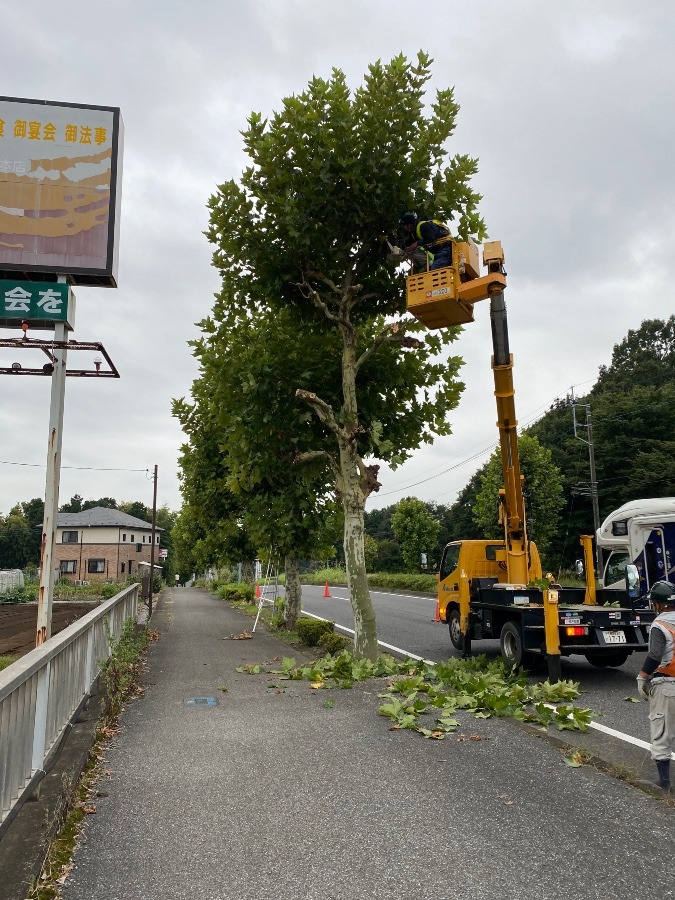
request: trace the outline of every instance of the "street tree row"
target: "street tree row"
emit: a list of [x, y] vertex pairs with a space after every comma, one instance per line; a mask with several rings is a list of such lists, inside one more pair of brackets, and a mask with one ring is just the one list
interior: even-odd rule
[[459, 111], [451, 88], [427, 94], [432, 61], [422, 53], [412, 62], [401, 56], [371, 65], [361, 85], [352, 91], [340, 69], [326, 79], [313, 78], [302, 93], [284, 99], [280, 110], [267, 119], [253, 112], [242, 137], [249, 164], [238, 179], [223, 183], [211, 199], [208, 235], [223, 285], [194, 349], [201, 368], [190, 398], [175, 401], [174, 410], [188, 436], [181, 458], [184, 501], [181, 525], [205, 560], [217, 554], [230, 556], [238, 541], [297, 559], [311, 542], [329, 539], [336, 509], [342, 520], [344, 554], [355, 625], [355, 653], [373, 659], [378, 653], [375, 617], [368, 590], [364, 550], [364, 511], [367, 498], [378, 489], [379, 460], [395, 466], [437, 435], [450, 434], [449, 412], [457, 405], [462, 386], [457, 377], [461, 359], [448, 353], [458, 329], [429, 333], [405, 312], [404, 275], [387, 260], [387, 239], [394, 241], [401, 213], [409, 208], [446, 221], [458, 236], [483, 239], [486, 230], [478, 211], [479, 196], [469, 185], [478, 165], [475, 159], [448, 151]]

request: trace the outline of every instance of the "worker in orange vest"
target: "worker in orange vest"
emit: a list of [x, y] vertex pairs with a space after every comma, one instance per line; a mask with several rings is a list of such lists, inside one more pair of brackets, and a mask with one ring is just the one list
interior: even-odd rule
[[647, 657], [637, 678], [638, 692], [645, 699], [649, 700], [650, 707], [651, 755], [658, 770], [658, 786], [667, 791], [671, 789], [670, 770], [671, 754], [675, 749], [675, 587], [668, 582], [658, 582], [651, 587], [650, 598], [657, 614], [650, 631]]

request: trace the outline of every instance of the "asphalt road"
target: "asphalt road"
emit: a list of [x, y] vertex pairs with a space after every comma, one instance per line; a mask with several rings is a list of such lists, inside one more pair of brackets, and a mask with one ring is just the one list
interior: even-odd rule
[[[582, 656], [573, 656], [562, 659], [562, 677], [579, 682], [582, 695], [577, 703], [593, 710], [595, 722], [638, 739], [649, 740], [647, 704], [630, 702], [624, 698], [637, 697], [635, 679], [645, 654], [633, 654], [621, 668], [594, 669]], [[447, 624], [434, 622], [435, 601], [432, 597], [420, 595], [414, 596], [373, 591], [371, 595], [376, 612], [379, 640], [410, 654], [434, 661], [440, 661], [457, 654], [450, 642]], [[353, 617], [346, 587], [330, 587], [330, 598], [323, 598], [324, 587], [303, 585], [302, 604], [306, 612], [327, 618], [339, 625], [353, 630]], [[499, 641], [491, 640], [473, 642], [473, 651], [495, 657], [499, 656]], [[617, 752], [615, 762], [620, 765], [628, 762], [620, 751], [627, 749], [616, 742]], [[639, 754], [644, 762], [647, 758], [646, 751], [640, 749]]]
[[[288, 647], [264, 628], [249, 640], [232, 640], [251, 624], [245, 615], [206, 592], [194, 589], [165, 590], [152, 620], [161, 637], [150, 647], [145, 695], [125, 708], [120, 728], [107, 748], [98, 789], [61, 896], [68, 900], [407, 900], [632, 900], [637, 897], [675, 898], [675, 885], [670, 874], [675, 848], [672, 808], [592, 766], [568, 768], [559, 749], [503, 719], [478, 720], [462, 715], [462, 731], [444, 741], [426, 741], [406, 730], [392, 730], [377, 713], [379, 684], [366, 682], [347, 690], [313, 690], [307, 682], [278, 680], [237, 671], [243, 662], [260, 664], [265, 671]], [[429, 598], [421, 605], [397, 596], [385, 602], [400, 610], [399, 627], [428, 626]], [[343, 591], [326, 600], [310, 588], [305, 605], [348, 614]]]

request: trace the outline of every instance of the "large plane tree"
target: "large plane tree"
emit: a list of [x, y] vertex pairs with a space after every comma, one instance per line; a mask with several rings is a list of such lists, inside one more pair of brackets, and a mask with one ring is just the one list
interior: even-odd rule
[[316, 416], [325, 438], [321, 447], [296, 454], [295, 464], [322, 462], [330, 472], [344, 512], [344, 548], [355, 627], [355, 653], [372, 658], [377, 654], [376, 622], [368, 590], [364, 552], [364, 510], [367, 497], [379, 488], [377, 459], [396, 465], [422, 444], [451, 431], [447, 413], [456, 406], [462, 386], [456, 378], [461, 359], [447, 356], [447, 344], [458, 336], [456, 328], [431, 334], [405, 314], [404, 278], [387, 259], [387, 238], [393, 239], [401, 213], [409, 208], [447, 221], [458, 235], [483, 237], [483, 224], [476, 208], [480, 198], [469, 186], [477, 161], [465, 155], [449, 155], [448, 142], [454, 132], [458, 111], [452, 89], [437, 90], [427, 106], [426, 87], [431, 75], [431, 60], [421, 52], [414, 63], [400, 55], [386, 64], [372, 63], [362, 85], [352, 92], [342, 71], [334, 69], [329, 79], [313, 78], [303, 93], [284, 99], [281, 110], [267, 119], [254, 112], [242, 137], [250, 163], [239, 179], [223, 183], [211, 199], [209, 237], [214, 246], [214, 264], [222, 275], [219, 319], [233, 329], [256, 308], [290, 310], [296, 324], [293, 344], [307, 347], [331, 333], [336, 337], [339, 380], [329, 397], [316, 388], [298, 385], [296, 396]]

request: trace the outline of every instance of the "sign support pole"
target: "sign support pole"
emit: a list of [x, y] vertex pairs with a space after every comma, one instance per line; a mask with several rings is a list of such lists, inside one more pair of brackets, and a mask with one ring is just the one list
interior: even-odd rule
[[[51, 637], [53, 591], [55, 578], [53, 570], [54, 546], [59, 499], [60, 475], [66, 377], [67, 349], [54, 349], [54, 368], [52, 376], [49, 429], [44, 515], [41, 547], [40, 576], [38, 599], [36, 639], [36, 646], [40, 646]], [[66, 343], [67, 339], [67, 325], [63, 322], [55, 322], [54, 341]], [[65, 276], [59, 276], [58, 281], [62, 283], [66, 281]]]
[[153, 497], [152, 518], [151, 541], [150, 568], [150, 578], [148, 598], [148, 621], [150, 620], [153, 610], [153, 596], [154, 574], [156, 522], [157, 492], [158, 467], [155, 463], [153, 477]]

